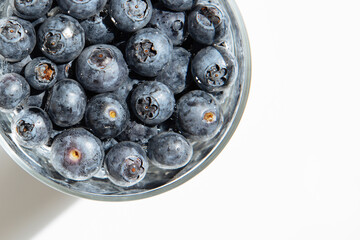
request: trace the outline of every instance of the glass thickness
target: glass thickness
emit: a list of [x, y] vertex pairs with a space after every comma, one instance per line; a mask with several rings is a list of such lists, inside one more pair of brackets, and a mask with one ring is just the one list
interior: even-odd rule
[[[224, 45], [229, 49], [237, 59], [238, 63], [238, 75], [234, 86], [228, 90], [223, 94], [231, 97], [220, 98], [219, 101], [223, 108], [224, 116], [224, 125], [220, 133], [214, 138], [208, 141], [193, 144], [194, 152], [194, 156], [190, 163], [185, 167], [180, 170], [172, 170], [166, 171], [155, 168], [150, 168], [141, 186], [132, 189], [120, 188], [110, 184], [104, 175], [104, 171], [100, 171], [95, 177], [89, 180], [76, 182], [67, 180], [58, 175], [53, 169], [48, 159], [50, 147], [42, 147], [38, 149], [26, 149], [21, 147], [14, 142], [11, 134], [10, 125], [14, 113], [0, 113], [0, 144], [13, 160], [31, 175], [50, 187], [70, 195], [89, 199], [105, 201], [125, 201], [145, 198], [162, 193], [176, 187], [192, 178], [204, 169], [216, 158], [226, 145], [235, 131], [243, 114], [249, 93], [251, 76], [251, 60], [250, 47], [246, 29], [241, 15], [235, 0], [220, 0], [219, 2], [230, 17], [231, 23], [231, 36]], [[9, 1], [5, 0], [0, 5], [0, 17], [9, 16], [11, 12]], [[0, 61], [0, 74], [2, 68], [6, 67], [6, 63]]]

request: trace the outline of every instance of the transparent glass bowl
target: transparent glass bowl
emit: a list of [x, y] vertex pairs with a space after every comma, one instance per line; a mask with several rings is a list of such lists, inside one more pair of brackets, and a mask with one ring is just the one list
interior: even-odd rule
[[[65, 179], [58, 174], [52, 167], [48, 159], [50, 148], [45, 146], [37, 149], [28, 149], [20, 147], [13, 139], [11, 135], [10, 124], [15, 112], [11, 113], [0, 113], [0, 144], [16, 163], [34, 177], [51, 187], [60, 191], [74, 196], [97, 200], [110, 201], [119, 201], [141, 199], [162, 193], [171, 189], [189, 180], [201, 171], [215, 159], [228, 142], [235, 131], [243, 114], [249, 93], [251, 74], [251, 63], [250, 48], [247, 34], [244, 23], [235, 0], [220, 0], [220, 4], [227, 12], [231, 20], [231, 30], [232, 38], [227, 39], [226, 48], [237, 58], [238, 64], [238, 76], [233, 86], [227, 91], [222, 94], [217, 94], [216, 98], [222, 107], [224, 114], [224, 125], [219, 133], [215, 138], [205, 141], [194, 143], [194, 154], [190, 163], [180, 170], [165, 171], [152, 166], [143, 180], [133, 188], [129, 189], [117, 187], [109, 182], [102, 169], [95, 177], [89, 180], [76, 182]], [[11, 8], [9, 7], [8, 0], [4, 0], [0, 5], [0, 16], [8, 16], [11, 12]], [[2, 69], [6, 68], [6, 63], [0, 61], [0, 75]]]

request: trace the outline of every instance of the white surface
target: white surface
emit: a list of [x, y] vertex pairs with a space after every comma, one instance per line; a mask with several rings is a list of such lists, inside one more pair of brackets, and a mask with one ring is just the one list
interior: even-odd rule
[[139, 201], [119, 203], [104, 203], [72, 198], [50, 189], [28, 176], [2, 153], [0, 164], [0, 239], [32, 239], [39, 240], [88, 239], [182, 239], [307, 240], [360, 240], [360, 153], [359, 149], [360, 123], [360, 33], [359, 0], [332, 1], [318, 0], [238, 0], [247, 26], [252, 48], [253, 62], [252, 88], [245, 114], [237, 131], [232, 140], [216, 161], [191, 181], [165, 194]]

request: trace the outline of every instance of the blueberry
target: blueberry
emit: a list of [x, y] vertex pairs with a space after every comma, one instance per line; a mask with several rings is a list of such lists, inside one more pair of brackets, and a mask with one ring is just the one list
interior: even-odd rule
[[19, 114], [14, 117], [11, 128], [14, 136], [18, 143], [22, 146], [32, 148], [30, 147], [35, 147], [43, 145], [49, 141], [52, 129], [52, 125], [51, 121], [46, 113], [41, 109], [37, 107], [30, 107], [22, 110]]
[[34, 89], [39, 90], [46, 90], [50, 88], [54, 85], [57, 80], [58, 69], [57, 68], [56, 64], [55, 64], [49, 60], [43, 57], [39, 57], [32, 60], [25, 68], [25, 77], [28, 82]]
[[10, 110], [14, 109], [28, 98], [30, 94], [30, 87], [26, 80], [21, 75], [14, 73], [9, 73], [4, 75], [0, 76], [0, 110]]
[[76, 70], [77, 80], [82, 84], [85, 89], [92, 91], [101, 93], [106, 92], [113, 91], [120, 87], [123, 81], [127, 80], [128, 74], [128, 69], [126, 63], [120, 50], [114, 46], [110, 45], [101, 44], [99, 45], [94, 45], [87, 48], [83, 51], [77, 60], [77, 66]]
[[55, 124], [61, 127], [69, 127], [74, 125], [80, 122], [84, 116], [86, 105], [87, 98], [83, 89], [79, 83], [74, 80], [68, 79], [64, 79], [64, 80], [57, 82], [51, 90], [48, 97], [47, 104], [46, 108], [51, 119]]
[[181, 45], [183, 42], [185, 37], [184, 35], [185, 13], [183, 12], [175, 12], [165, 11], [157, 9], [154, 9], [151, 20], [149, 24], [152, 27], [157, 28], [164, 32], [171, 40], [174, 45]]
[[186, 94], [179, 99], [177, 106], [177, 122], [178, 126], [181, 131], [185, 136], [193, 139], [198, 140], [208, 139], [214, 137], [219, 131], [222, 126], [223, 118], [221, 110], [215, 99], [209, 94], [203, 91], [199, 90], [195, 90]]
[[127, 32], [133, 32], [139, 30], [147, 25], [151, 18], [153, 8], [150, 0], [110, 0], [110, 14], [114, 23], [119, 30]]
[[93, 176], [100, 170], [104, 156], [104, 152], [101, 141], [83, 128], [74, 128], [72, 129], [66, 130], [57, 136], [54, 141], [51, 148], [50, 162], [51, 162], [56, 171], [66, 178], [78, 181], [90, 179]]
[[209, 92], [220, 91], [229, 85], [230, 85], [236, 75], [235, 62], [225, 50], [218, 48], [212, 47], [208, 47], [199, 51], [196, 55], [192, 61], [191, 66], [191, 70], [193, 77], [198, 85], [203, 89]]
[[177, 169], [185, 166], [191, 159], [193, 152], [192, 146], [185, 137], [177, 133], [171, 132], [164, 132], [150, 139], [148, 146], [148, 152], [149, 160], [156, 166], [160, 168], [167, 169]]
[[85, 121], [87, 126], [91, 128], [95, 135], [102, 139], [107, 138], [113, 138], [117, 136], [125, 129], [127, 122], [129, 118], [129, 114], [123, 106], [116, 98], [113, 94], [101, 94], [94, 97], [90, 100], [86, 108], [85, 117]]
[[134, 113], [137, 118], [146, 124], [155, 125], [163, 122], [167, 120], [172, 114], [174, 110], [175, 105], [175, 101], [174, 96], [171, 90], [164, 84], [159, 82], [153, 81], [147, 81], [138, 86], [134, 91], [131, 96], [131, 106]]
[[203, 44], [210, 45], [218, 41], [224, 37], [227, 31], [228, 25], [228, 20], [223, 11], [217, 6], [213, 4], [207, 4], [203, 5], [198, 5], [188, 16], [188, 30], [191, 37], [196, 41]]
[[14, 9], [14, 13], [18, 16], [24, 19], [34, 20], [46, 15], [46, 14], [50, 9], [52, 5], [53, 1], [54, 0], [13, 0]]
[[69, 16], [63, 14], [59, 14], [47, 19], [40, 27], [38, 31], [38, 44], [43, 54], [48, 58], [53, 61], [57, 63], [64, 63], [69, 62], [73, 60], [79, 56], [83, 49], [85, 45], [85, 35], [84, 31], [79, 22], [75, 19]]
[[190, 10], [192, 7], [194, 3], [194, 0], [160, 0], [162, 4], [168, 8], [174, 11], [181, 11]]
[[25, 20], [15, 17], [9, 17], [0, 19], [0, 54], [4, 57], [6, 61], [12, 62], [16, 62], [20, 61], [28, 56], [33, 50], [36, 44], [36, 34], [34, 29], [31, 23]]
[[90, 17], [96, 14], [102, 10], [105, 7], [107, 0], [57, 0], [59, 7], [65, 12], [73, 17], [77, 18], [78, 19], [85, 19]]
[[80, 23], [84, 30], [86, 39], [90, 44], [106, 44], [110, 43], [114, 40], [115, 36], [115, 34], [113, 30], [106, 21], [109, 17], [107, 9], [106, 8], [99, 13], [85, 20]]
[[148, 162], [145, 151], [138, 144], [131, 142], [120, 142], [111, 149], [108, 153], [105, 158], [105, 169], [111, 182], [119, 186], [124, 187], [129, 187], [134, 185], [141, 181], [145, 177], [148, 167]]
[[157, 135], [158, 132], [157, 127], [151, 127], [141, 124], [138, 123], [134, 121], [130, 121], [126, 129], [122, 132], [118, 138], [119, 140], [126, 141], [130, 141], [135, 142], [141, 144], [147, 144], [150, 138], [151, 138], [156, 135]]
[[183, 48], [174, 48], [172, 55], [172, 60], [167, 64], [156, 78], [155, 80], [161, 82], [165, 84], [176, 94], [181, 93], [186, 87], [188, 70], [190, 61], [191, 53]]
[[148, 77], [154, 77], [158, 75], [162, 69], [171, 59], [171, 55], [173, 48], [171, 40], [163, 33], [159, 30], [151, 28], [146, 28], [140, 30], [133, 35], [129, 40], [126, 47], [126, 59], [131, 69], [141, 75]]

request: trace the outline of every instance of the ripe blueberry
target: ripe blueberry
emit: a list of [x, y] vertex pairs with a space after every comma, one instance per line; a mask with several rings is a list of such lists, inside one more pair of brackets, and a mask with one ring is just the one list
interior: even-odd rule
[[99, 45], [94, 45], [87, 48], [83, 51], [77, 60], [76, 66], [77, 66], [76, 70], [77, 80], [82, 84], [84, 88], [91, 91], [100, 93], [113, 91], [120, 87], [121, 84], [127, 79], [128, 75], [128, 69], [126, 63], [120, 50], [114, 46], [110, 45], [101, 44]]
[[95, 135], [102, 139], [105, 138], [113, 138], [117, 136], [125, 129], [127, 122], [129, 118], [129, 113], [116, 98], [113, 94], [106, 94], [101, 94], [94, 97], [90, 100], [86, 108], [85, 117], [85, 121], [87, 126], [91, 128]]
[[146, 26], [150, 20], [152, 14], [153, 8], [150, 0], [110, 0], [110, 14], [114, 23], [115, 23], [116, 27], [122, 31], [129, 32], [133, 32], [138, 30]]
[[171, 59], [171, 55], [173, 48], [172, 42], [164, 33], [157, 29], [151, 28], [144, 28], [135, 33], [129, 40], [126, 47], [126, 59], [131, 69], [141, 75], [148, 77], [154, 77], [158, 75], [162, 69]]
[[159, 82], [153, 81], [147, 81], [138, 86], [134, 91], [131, 96], [131, 105], [133, 112], [137, 118], [146, 124], [151, 125], [155, 125], [163, 122], [167, 120], [172, 114], [174, 110], [175, 105], [175, 101], [174, 96], [171, 90], [164, 84]]
[[190, 10], [192, 7], [194, 3], [194, 0], [160, 0], [163, 5], [169, 9], [170, 9], [174, 11], [181, 11]]
[[59, 172], [63, 177], [74, 180], [80, 181], [89, 179], [93, 176], [100, 170], [104, 156], [104, 152], [101, 141], [83, 128], [75, 128], [67, 130], [56, 136], [51, 149], [50, 161], [57, 172]]
[[14, 109], [28, 98], [30, 94], [30, 87], [25, 78], [18, 74], [14, 73], [9, 73], [4, 75], [0, 76], [0, 110], [10, 110]]
[[176, 114], [177, 118], [177, 123], [179, 128], [184, 135], [195, 140], [202, 140], [211, 138], [215, 136], [219, 131], [222, 126], [223, 118], [221, 110], [215, 99], [209, 94], [203, 91], [199, 90], [195, 90], [186, 94], [179, 99], [177, 106], [177, 110]]
[[64, 79], [64, 80], [57, 82], [51, 90], [47, 101], [46, 108], [51, 119], [55, 124], [61, 127], [69, 127], [74, 125], [80, 122], [84, 116], [86, 105], [87, 98], [85, 93], [83, 89], [79, 83], [74, 80]]
[[193, 153], [193, 149], [191, 145], [186, 138], [181, 135], [177, 133], [171, 132], [163, 132], [150, 139], [148, 146], [148, 152], [149, 160], [156, 166], [160, 168], [167, 169], [177, 169], [185, 166], [191, 159]]
[[9, 17], [0, 19], [0, 54], [4, 57], [6, 61], [13, 62], [17, 62], [22, 60], [28, 56], [33, 50], [36, 44], [36, 34], [34, 29], [31, 23], [25, 20], [15, 17]]
[[111, 182], [121, 187], [129, 187], [134, 185], [141, 181], [145, 177], [148, 167], [148, 162], [145, 151], [141, 147], [140, 145], [132, 142], [120, 142], [111, 149], [108, 153], [105, 158], [105, 169]]
[[13, 120], [11, 128], [14, 136], [18, 143], [22, 146], [30, 148], [40, 146], [48, 142], [51, 134], [52, 126], [51, 121], [46, 113], [41, 109], [37, 107], [28, 107], [30, 108], [23, 109]]
[[47, 59], [43, 57], [39, 57], [32, 60], [25, 68], [25, 77], [28, 82], [34, 89], [39, 90], [46, 90], [50, 88], [54, 85], [57, 80], [58, 70], [57, 66], [54, 63]]
[[46, 15], [46, 14], [50, 9], [52, 5], [53, 1], [54, 0], [13, 0], [14, 12], [16, 15], [24, 19], [34, 20]]
[[47, 19], [40, 27], [38, 31], [38, 44], [43, 54], [48, 58], [53, 61], [57, 63], [64, 63], [69, 62], [73, 60], [79, 56], [83, 49], [85, 45], [85, 35], [84, 31], [79, 22], [75, 19], [69, 16], [63, 14], [59, 14]]
[[57, 0], [59, 7], [65, 12], [73, 17], [77, 18], [78, 19], [85, 19], [90, 17], [96, 14], [102, 10], [105, 7], [107, 0]]

